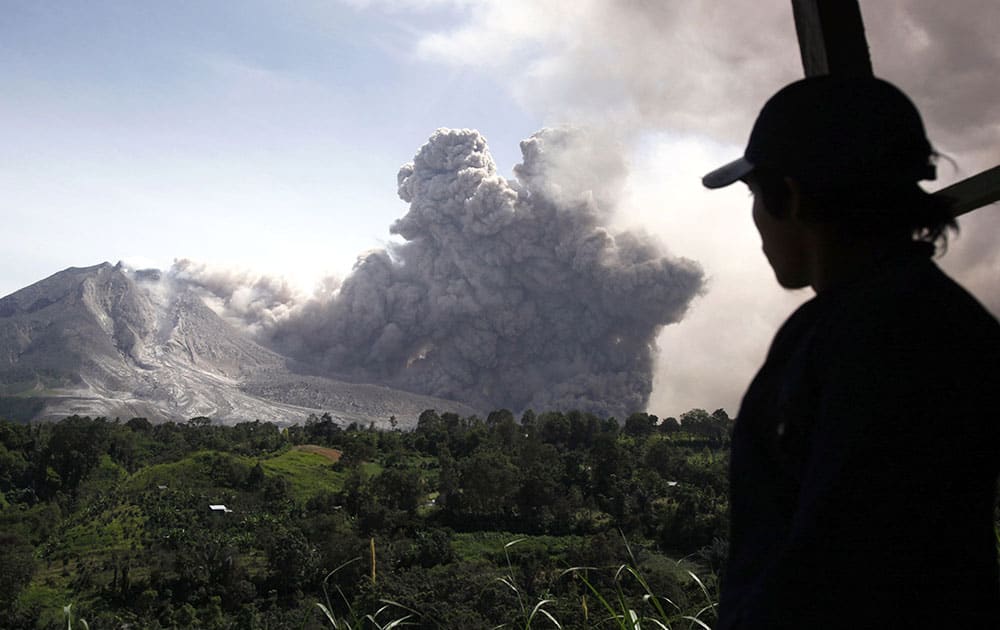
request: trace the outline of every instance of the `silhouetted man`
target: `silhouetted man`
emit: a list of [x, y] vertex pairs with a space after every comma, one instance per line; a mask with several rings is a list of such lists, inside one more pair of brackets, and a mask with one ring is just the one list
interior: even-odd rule
[[767, 102], [754, 125], [744, 157], [704, 176], [709, 189], [744, 181], [753, 193], [753, 218], [762, 239], [763, 249], [781, 287], [812, 287], [817, 295], [792, 314], [776, 335], [765, 362], [745, 394], [735, 426], [732, 446], [730, 558], [723, 579], [718, 629], [1000, 628], [1000, 597], [994, 521], [997, 476], [1000, 471], [1000, 328], [996, 319], [931, 261], [935, 246], [955, 225], [946, 203], [924, 192], [916, 182], [934, 178], [933, 152], [916, 108], [898, 88], [873, 77], [814, 77], [787, 85]]

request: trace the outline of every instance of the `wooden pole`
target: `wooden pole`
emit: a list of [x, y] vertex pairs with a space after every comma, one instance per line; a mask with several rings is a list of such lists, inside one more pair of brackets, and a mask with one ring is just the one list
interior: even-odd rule
[[955, 200], [953, 208], [953, 213], [956, 217], [986, 205], [1000, 201], [1000, 165], [992, 168], [935, 192], [935, 196], [948, 197]]
[[[791, 0], [803, 68], [807, 77], [830, 74], [847, 75], [872, 75], [873, 71], [858, 0]], [[958, 216], [994, 202], [1000, 201], [1000, 165], [938, 191], [934, 195], [948, 196], [954, 200], [954, 215]]]
[[871, 75], [873, 71], [859, 6], [857, 0], [791, 0], [803, 67], [807, 77], [829, 74]]

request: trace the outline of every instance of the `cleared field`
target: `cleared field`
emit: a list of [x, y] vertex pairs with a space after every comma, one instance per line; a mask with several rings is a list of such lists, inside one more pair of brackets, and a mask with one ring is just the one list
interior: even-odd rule
[[321, 449], [327, 453], [296, 447], [272, 458], [260, 461], [267, 475], [279, 475], [288, 481], [292, 495], [296, 502], [302, 503], [323, 492], [336, 492], [342, 489], [347, 473], [334, 471], [332, 465], [336, 461], [330, 454], [335, 453], [338, 459], [341, 454], [333, 449], [324, 449], [318, 446], [312, 448]]
[[340, 460], [342, 453], [338, 450], [316, 445], [298, 445], [292, 450], [296, 450], [320, 455], [335, 463]]

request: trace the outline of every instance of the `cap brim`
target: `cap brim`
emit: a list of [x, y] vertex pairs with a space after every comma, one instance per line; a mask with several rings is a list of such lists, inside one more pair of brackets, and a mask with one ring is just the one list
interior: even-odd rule
[[704, 186], [710, 189], [715, 189], [724, 187], [734, 183], [740, 180], [750, 173], [754, 169], [754, 165], [743, 156], [707, 174], [701, 179]]

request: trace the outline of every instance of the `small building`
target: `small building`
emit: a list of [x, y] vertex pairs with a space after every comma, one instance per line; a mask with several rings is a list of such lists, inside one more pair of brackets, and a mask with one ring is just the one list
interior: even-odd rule
[[221, 504], [210, 504], [209, 507], [213, 512], [224, 513], [230, 513], [233, 511], [226, 506]]

